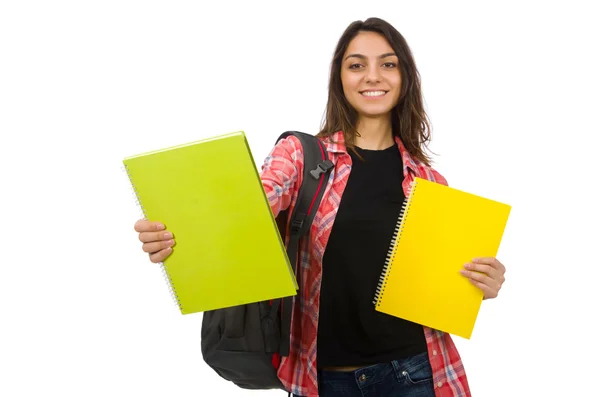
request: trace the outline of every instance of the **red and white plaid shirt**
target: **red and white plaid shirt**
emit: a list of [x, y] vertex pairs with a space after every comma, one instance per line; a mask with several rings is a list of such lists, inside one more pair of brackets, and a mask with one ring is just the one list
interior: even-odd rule
[[[316, 362], [317, 352], [317, 332], [322, 271], [322, 262], [326, 246], [351, 168], [351, 159], [345, 148], [343, 132], [337, 132], [328, 139], [324, 139], [329, 158], [335, 166], [330, 175], [322, 201], [309, 232], [309, 239], [304, 239], [299, 250], [298, 263], [298, 279], [300, 290], [294, 301], [292, 320], [290, 353], [288, 357], [283, 357], [279, 366], [278, 375], [286, 388], [294, 394], [310, 397], [318, 397], [318, 387]], [[303, 176], [303, 162], [302, 145], [297, 138], [290, 136], [278, 143], [266, 158], [261, 170], [261, 178], [272, 210], [275, 216], [281, 211], [289, 208], [291, 214]], [[449, 334], [424, 326], [424, 331], [432, 370], [436, 397], [467, 397], [471, 395], [465, 372], [461, 358]], [[411, 157], [400, 140], [396, 137], [396, 142], [401, 153], [403, 162], [404, 178], [402, 185], [405, 193], [416, 176], [447, 185], [445, 178], [432, 168]]]

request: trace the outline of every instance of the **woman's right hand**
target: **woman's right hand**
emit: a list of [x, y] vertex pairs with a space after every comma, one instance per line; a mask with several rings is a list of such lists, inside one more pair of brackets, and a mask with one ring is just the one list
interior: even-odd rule
[[139, 234], [139, 240], [143, 243], [142, 248], [143, 251], [149, 254], [150, 262], [157, 263], [163, 262], [171, 253], [174, 242], [173, 234], [165, 229], [165, 227], [162, 223], [149, 221], [144, 219], [140, 219], [135, 223], [134, 228]]

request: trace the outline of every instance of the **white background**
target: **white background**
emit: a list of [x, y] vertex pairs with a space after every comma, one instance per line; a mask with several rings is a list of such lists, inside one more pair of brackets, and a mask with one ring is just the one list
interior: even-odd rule
[[203, 363], [199, 348], [201, 315], [182, 316], [174, 306], [160, 270], [142, 252], [132, 226], [140, 215], [120, 162], [125, 156], [218, 134], [244, 129], [259, 165], [281, 131], [293, 129], [317, 133], [325, 105], [329, 61], [338, 37], [351, 21], [377, 15], [395, 24], [410, 44], [423, 80], [424, 96], [433, 127], [435, 165], [451, 185], [512, 204], [513, 208], [498, 257], [508, 267], [506, 283], [498, 299], [484, 302], [472, 340], [455, 339], [467, 368], [474, 396], [598, 395], [598, 332], [591, 322], [598, 319], [599, 210], [597, 146], [599, 101], [598, 23], [590, 1], [440, 2], [421, 1], [325, 2], [223, 2], [202, 6], [199, 1], [14, 1], [0, 4], [0, 169], [1, 175], [0, 396], [264, 396], [284, 393], [243, 391], [223, 381]]

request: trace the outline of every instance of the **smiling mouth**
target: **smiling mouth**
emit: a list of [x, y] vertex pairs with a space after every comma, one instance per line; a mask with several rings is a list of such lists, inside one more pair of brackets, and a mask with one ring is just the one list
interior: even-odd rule
[[387, 92], [388, 91], [381, 90], [379, 91], [363, 91], [359, 93], [362, 95], [368, 97], [379, 97], [384, 96]]

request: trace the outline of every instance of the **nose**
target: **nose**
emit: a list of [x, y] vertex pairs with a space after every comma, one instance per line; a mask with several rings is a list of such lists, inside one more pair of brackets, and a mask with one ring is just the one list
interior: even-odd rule
[[366, 82], [369, 83], [376, 83], [380, 82], [381, 78], [381, 75], [380, 70], [377, 64], [372, 64], [368, 66], [366, 76]]

